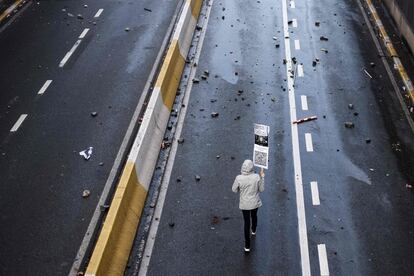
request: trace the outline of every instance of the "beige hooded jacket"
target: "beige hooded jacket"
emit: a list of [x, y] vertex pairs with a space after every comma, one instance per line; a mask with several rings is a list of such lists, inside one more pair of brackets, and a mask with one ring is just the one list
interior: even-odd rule
[[260, 198], [259, 193], [264, 191], [264, 179], [257, 174], [253, 173], [253, 162], [250, 160], [245, 160], [242, 166], [241, 170], [241, 174], [236, 177], [232, 187], [232, 191], [236, 193], [240, 191], [240, 199], [239, 208], [242, 210], [252, 210], [262, 206], [262, 203]]

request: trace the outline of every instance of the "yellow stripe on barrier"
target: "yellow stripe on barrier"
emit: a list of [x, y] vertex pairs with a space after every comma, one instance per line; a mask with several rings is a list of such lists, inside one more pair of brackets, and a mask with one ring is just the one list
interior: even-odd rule
[[190, 2], [192, 15], [194, 18], [198, 18], [199, 14], [201, 10], [201, 7], [203, 0], [186, 0]]
[[161, 91], [164, 104], [169, 110], [171, 110], [176, 95], [176, 91], [178, 87], [181, 77], [185, 63], [185, 59], [181, 56], [179, 48], [178, 40], [173, 40], [169, 48], [163, 65], [160, 71], [155, 87], [159, 87]]
[[123, 171], [113, 199], [98, 240], [96, 245], [85, 275], [92, 276], [101, 276], [123, 275], [125, 267], [127, 263], [137, 228], [144, 205], [147, 194], [147, 190], [140, 184], [137, 177], [134, 162], [128, 161]]
[[2, 21], [14, 11], [24, 0], [18, 0], [13, 4], [4, 12], [0, 15], [0, 22]]

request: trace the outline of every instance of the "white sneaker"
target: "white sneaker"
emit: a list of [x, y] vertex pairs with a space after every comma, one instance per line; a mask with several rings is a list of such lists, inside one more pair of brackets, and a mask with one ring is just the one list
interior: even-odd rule
[[245, 246], [244, 251], [246, 252], [250, 252], [250, 248], [246, 248]]

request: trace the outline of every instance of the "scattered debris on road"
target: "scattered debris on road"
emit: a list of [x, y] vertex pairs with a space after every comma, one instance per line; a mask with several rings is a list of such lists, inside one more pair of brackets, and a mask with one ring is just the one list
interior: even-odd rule
[[350, 121], [344, 123], [344, 124], [346, 128], [354, 128], [355, 126], [353, 122], [348, 122]]
[[86, 198], [90, 196], [90, 191], [88, 190], [84, 190], [82, 194], [82, 197], [85, 198]]
[[80, 154], [83, 158], [84, 157], [85, 160], [89, 160], [92, 155], [93, 149], [93, 147], [89, 147], [89, 148], [84, 150], [80, 152], [79, 151], [79, 156]]
[[372, 79], [373, 78], [371, 74], [364, 68], [363, 69], [363, 70], [367, 76], [368, 76]]
[[293, 124], [299, 124], [310, 121], [317, 120], [317, 116], [311, 116], [309, 117], [304, 118], [300, 119], [299, 119], [293, 122]]

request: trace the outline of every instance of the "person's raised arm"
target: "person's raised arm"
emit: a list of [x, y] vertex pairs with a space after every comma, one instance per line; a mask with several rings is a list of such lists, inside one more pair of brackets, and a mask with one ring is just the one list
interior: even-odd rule
[[232, 191], [235, 193], [237, 193], [239, 189], [239, 184], [237, 180], [237, 177], [236, 177], [232, 186]]
[[258, 184], [259, 192], [263, 192], [264, 190], [264, 179], [265, 175], [264, 170], [262, 167], [261, 170], [259, 174], [260, 176], [259, 182]]

